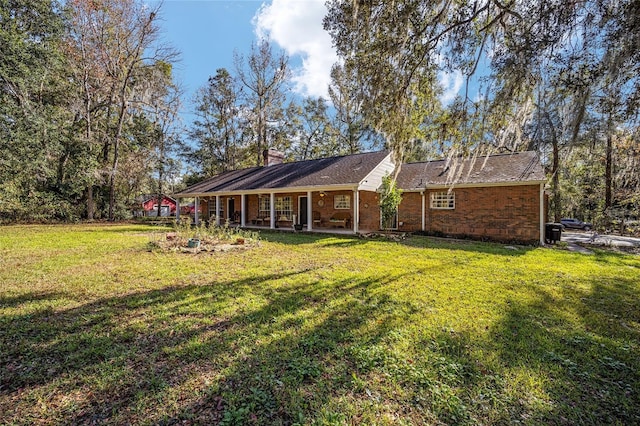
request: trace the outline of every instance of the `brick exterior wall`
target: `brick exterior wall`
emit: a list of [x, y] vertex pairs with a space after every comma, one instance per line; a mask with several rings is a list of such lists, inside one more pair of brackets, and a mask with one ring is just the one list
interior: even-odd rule
[[430, 193], [440, 191], [426, 191], [426, 231], [430, 233], [455, 236], [465, 236], [502, 241], [516, 241], [530, 243], [537, 243], [540, 238], [540, 204], [539, 185], [504, 186], [454, 189], [455, 197], [455, 209], [451, 210], [430, 209]]
[[410, 232], [420, 231], [422, 228], [422, 195], [419, 193], [412, 192], [402, 193], [402, 201], [398, 209], [398, 230]]
[[376, 192], [364, 191], [360, 191], [360, 213], [359, 230], [363, 232], [372, 231], [378, 231], [380, 228], [380, 212], [378, 195]]
[[[442, 192], [447, 190], [425, 190], [425, 232], [434, 235], [468, 237], [501, 241], [515, 241], [527, 243], [535, 243], [539, 241], [540, 185], [455, 188], [455, 208], [451, 210], [430, 209], [430, 193], [435, 192]], [[338, 212], [342, 213], [347, 212], [351, 215], [352, 220], [348, 227], [353, 229], [354, 209], [353, 191], [327, 191], [322, 198], [319, 191], [312, 192], [312, 212], [319, 212], [321, 219], [320, 225], [314, 223], [313, 228], [332, 228], [331, 217]], [[408, 232], [422, 231], [422, 195], [418, 192], [405, 192], [398, 210], [398, 230]], [[369, 191], [359, 191], [360, 212], [358, 229], [363, 232], [380, 230], [380, 215], [378, 193]], [[245, 219], [247, 225], [251, 225], [253, 220], [259, 217], [259, 209], [258, 194], [246, 195], [246, 206]], [[334, 209], [334, 195], [348, 195], [350, 199], [350, 209]], [[293, 214], [298, 215], [299, 197], [307, 197], [307, 192], [277, 194], [277, 196], [292, 196]], [[208, 199], [204, 197], [200, 201], [203, 220], [208, 220]], [[228, 217], [227, 206], [229, 197], [221, 197], [221, 202], [224, 209], [224, 218]], [[239, 211], [241, 207], [241, 196], [234, 196], [235, 210]], [[291, 226], [291, 222], [279, 224], [281, 226]]]

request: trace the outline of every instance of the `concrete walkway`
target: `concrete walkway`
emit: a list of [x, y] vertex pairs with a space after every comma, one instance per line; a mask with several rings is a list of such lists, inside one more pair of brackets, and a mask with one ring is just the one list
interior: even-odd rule
[[598, 246], [625, 247], [633, 247], [640, 248], [640, 238], [611, 235], [602, 235], [592, 232], [568, 231], [562, 231], [562, 241], [569, 243], [580, 243]]

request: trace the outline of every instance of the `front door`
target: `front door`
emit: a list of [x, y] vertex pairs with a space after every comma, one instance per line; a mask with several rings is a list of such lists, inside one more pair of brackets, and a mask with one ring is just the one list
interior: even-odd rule
[[307, 225], [308, 223], [308, 209], [307, 211], [308, 203], [308, 199], [305, 195], [304, 197], [299, 197], [299, 212], [298, 223], [303, 225]]
[[234, 222], [234, 221], [235, 205], [234, 207], [235, 199], [233, 198], [229, 198], [228, 201], [228, 218], [229, 222]]

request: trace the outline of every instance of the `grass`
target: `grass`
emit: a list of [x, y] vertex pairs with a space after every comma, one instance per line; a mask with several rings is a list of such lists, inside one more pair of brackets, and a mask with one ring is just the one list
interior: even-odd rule
[[251, 250], [195, 254], [146, 250], [160, 228], [141, 225], [79, 225], [71, 226], [0, 226], [0, 424], [191, 424], [332, 425], [355, 424], [397, 425], [422, 424], [638, 424], [640, 420], [640, 257], [598, 250], [592, 256], [541, 248], [506, 248], [502, 245], [413, 237], [401, 242], [318, 235], [261, 233], [261, 244]]

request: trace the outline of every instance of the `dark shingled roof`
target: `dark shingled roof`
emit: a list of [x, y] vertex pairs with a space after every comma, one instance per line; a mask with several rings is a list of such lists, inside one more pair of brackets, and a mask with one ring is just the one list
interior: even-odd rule
[[483, 156], [475, 159], [455, 159], [416, 163], [403, 164], [397, 179], [397, 186], [404, 190], [424, 189], [425, 187], [434, 185], [489, 184], [527, 182], [545, 182], [546, 178], [538, 157], [534, 151], [516, 153], [496, 155], [487, 157]]
[[175, 196], [186, 196], [205, 193], [287, 188], [359, 184], [388, 154], [387, 150], [346, 156], [279, 164], [265, 167], [256, 167], [222, 173], [185, 189]]

